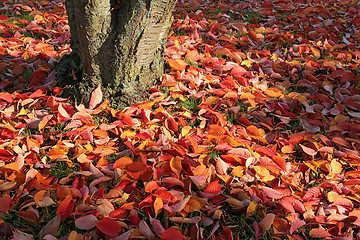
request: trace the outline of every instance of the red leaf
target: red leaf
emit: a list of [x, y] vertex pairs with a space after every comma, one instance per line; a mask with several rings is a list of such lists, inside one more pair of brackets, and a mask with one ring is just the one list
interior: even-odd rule
[[161, 240], [183, 240], [184, 238], [184, 237], [180, 231], [172, 227], [168, 229], [161, 235]]
[[314, 199], [315, 199], [321, 196], [321, 188], [316, 186], [311, 188], [310, 188], [303, 197], [302, 200], [304, 201], [308, 201]]
[[0, 21], [4, 21], [5, 22], [10, 20], [10, 18], [8, 16], [4, 15], [0, 15]]
[[311, 230], [309, 234], [311, 236], [309, 237], [318, 238], [331, 237], [332, 235], [330, 233], [323, 229], [317, 228], [315, 228]]
[[0, 99], [3, 100], [7, 101], [8, 103], [12, 103], [14, 100], [11, 94], [10, 93], [2, 92], [0, 94]]
[[94, 109], [97, 105], [101, 103], [103, 95], [101, 90], [101, 86], [99, 83], [99, 86], [92, 92], [91, 97], [89, 104], [89, 109]]
[[222, 186], [223, 185], [219, 184], [219, 180], [216, 180], [212, 182], [207, 185], [203, 191], [203, 192], [208, 193], [215, 194], [219, 194], [221, 190]]
[[251, 157], [251, 153], [248, 149], [244, 148], [234, 148], [229, 151], [228, 150], [228, 154], [233, 154], [237, 156], [242, 158], [247, 159]]
[[103, 233], [109, 236], [113, 236], [114, 237], [119, 235], [121, 231], [121, 226], [117, 221], [110, 219], [106, 218], [100, 220], [95, 224], [97, 228], [98, 229]]
[[179, 212], [184, 209], [186, 205], [189, 201], [191, 197], [192, 196], [189, 196], [187, 197], [181, 201], [175, 204], [170, 206], [170, 207], [167, 205], [164, 206], [164, 209], [172, 213], [175, 212]]
[[153, 233], [150, 228], [146, 222], [147, 221], [141, 220], [139, 223], [139, 228], [142, 235], [151, 239], [154, 239], [155, 237]]
[[294, 146], [302, 141], [304, 137], [302, 134], [295, 134], [291, 136], [290, 135], [289, 143], [290, 145]]
[[61, 219], [64, 220], [72, 213], [74, 208], [75, 202], [73, 199], [72, 195], [67, 195], [65, 198], [58, 207], [57, 210], [57, 215], [60, 215]]
[[3, 194], [1, 198], [0, 199], [0, 211], [3, 212], [7, 212], [9, 209], [11, 201], [11, 197], [7, 194]]
[[275, 190], [271, 188], [264, 186], [261, 187], [261, 188], [265, 195], [270, 198], [275, 199], [279, 199], [283, 197], [283, 194], [282, 193]]
[[275, 155], [275, 153], [270, 149], [266, 147], [260, 146], [256, 148], [256, 152], [262, 154], [263, 154], [270, 157], [274, 157]]
[[263, 229], [264, 230], [268, 231], [271, 227], [271, 226], [273, 223], [275, 219], [275, 214], [271, 213], [268, 214], [261, 220], [259, 224]]
[[75, 226], [80, 229], [83, 230], [89, 230], [95, 227], [96, 223], [98, 220], [98, 218], [93, 215], [85, 215], [87, 216], [83, 216], [75, 220]]
[[165, 230], [160, 221], [154, 218], [150, 217], [150, 222], [152, 226], [152, 230], [158, 235], [161, 236], [165, 231]]
[[299, 144], [305, 153], [312, 156], [316, 155], [317, 151], [311, 148], [305, 146], [301, 144]]
[[290, 230], [290, 234], [292, 234], [298, 229], [304, 225], [306, 224], [306, 222], [302, 220], [299, 219], [297, 220], [291, 225]]
[[279, 156], [276, 156], [276, 155], [272, 157], [272, 160], [281, 170], [286, 171], [287, 171], [286, 166], [286, 160], [283, 158]]

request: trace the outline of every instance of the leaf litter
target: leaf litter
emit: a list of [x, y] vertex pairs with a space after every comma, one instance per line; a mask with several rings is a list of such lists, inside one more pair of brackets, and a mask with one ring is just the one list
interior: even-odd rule
[[128, 239], [139, 238], [162, 239], [255, 239], [276, 238], [302, 239], [316, 237], [351, 239], [359, 237], [359, 201], [360, 97], [359, 93], [360, 71], [360, 14], [358, 1], [249, 1], [226, 0], [219, 1], [179, 0], [174, 11], [174, 21], [168, 38], [165, 61], [168, 67], [159, 84], [149, 89], [149, 101], [132, 105], [122, 110], [114, 108], [102, 95], [100, 87], [92, 93], [89, 108], [57, 96], [63, 90], [56, 86], [54, 67], [60, 58], [71, 51], [69, 41], [70, 33], [63, 1], [5, 1], [0, 2], [0, 147], [0, 187], [0, 237], [10, 239]]

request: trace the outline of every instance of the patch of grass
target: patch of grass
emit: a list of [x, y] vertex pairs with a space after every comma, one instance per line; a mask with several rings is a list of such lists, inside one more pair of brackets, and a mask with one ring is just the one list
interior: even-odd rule
[[32, 129], [27, 126], [24, 130], [23, 132], [22, 130], [22, 135], [27, 136], [36, 135], [40, 134], [39, 130], [37, 129]]
[[62, 223], [59, 227], [57, 234], [58, 238], [59, 237], [65, 236], [69, 234], [74, 230], [76, 230], [73, 227], [68, 225], [64, 223]]
[[187, 36], [186, 32], [184, 30], [178, 31], [176, 30], [172, 33], [176, 36]]
[[287, 126], [283, 129], [288, 130], [297, 129], [302, 128], [300, 124], [300, 120], [291, 120], [288, 125], [285, 125]]
[[198, 111], [198, 105], [200, 104], [201, 100], [199, 99], [188, 98], [188, 99], [180, 103], [180, 105], [187, 109], [188, 110], [194, 113]]
[[195, 128], [199, 126], [201, 122], [199, 119], [195, 118], [190, 120], [186, 119], [186, 120], [189, 126], [193, 128]]
[[[13, 227], [19, 230], [33, 235], [37, 235], [40, 231], [41, 230], [41, 226], [37, 224], [33, 224], [25, 220], [20, 217], [17, 210], [10, 210], [6, 213], [1, 213], [0, 218], [1, 219], [5, 222], [10, 223], [14, 226]], [[0, 235], [1, 237], [1, 233]]]
[[263, 21], [263, 19], [259, 12], [255, 11], [245, 10], [242, 12], [243, 18], [246, 22], [253, 23], [258, 23]]
[[[240, 215], [230, 213], [226, 216], [228, 217], [226, 224], [226, 226], [230, 226], [232, 230], [236, 230], [234, 232], [239, 238], [240, 239], [250, 239], [254, 239], [255, 231], [253, 225], [252, 225], [254, 221], [259, 222], [262, 220], [263, 216], [262, 215], [261, 217], [259, 213], [256, 213], [252, 216], [246, 217], [246, 214], [244, 213]], [[272, 239], [272, 234], [270, 231], [266, 231], [259, 239], [264, 240], [268, 239]]]
[[185, 60], [189, 65], [190, 67], [194, 67], [199, 68], [199, 64], [196, 62], [192, 60], [185, 58]]
[[76, 171], [79, 171], [79, 165], [75, 163], [73, 167], [69, 167], [69, 165], [64, 161], [57, 161], [54, 166], [51, 167], [50, 171], [50, 175], [56, 177], [57, 179], [61, 179]]
[[34, 71], [32, 71], [34, 70], [30, 68], [26, 68], [21, 74], [22, 77], [26, 79], [30, 79], [30, 78]]
[[219, 58], [225, 61], [231, 61], [232, 59], [226, 55], [222, 55], [221, 53], [221, 55], [218, 54], [214, 55], [215, 58]]
[[248, 111], [249, 104], [247, 104], [240, 100], [238, 100], [236, 105], [240, 107], [239, 111], [245, 113], [249, 112]]
[[300, 93], [304, 92], [304, 88], [303, 87], [295, 86], [291, 86], [285, 90], [285, 94], [287, 95], [292, 92], [296, 92]]
[[111, 114], [107, 113], [103, 114], [95, 115], [93, 118], [94, 124], [98, 124], [99, 125], [104, 124], [108, 124], [112, 122], [114, 120]]
[[67, 127], [67, 122], [62, 122], [64, 123], [56, 124], [53, 129], [55, 131], [61, 131], [63, 133], [69, 132], [71, 129], [66, 129], [65, 131], [66, 125]]
[[116, 154], [109, 154], [111, 155], [107, 155], [106, 158], [110, 163], [111, 163], [115, 162], [118, 158], [118, 155]]
[[246, 34], [244, 31], [240, 31], [236, 33], [235, 36], [237, 38], [247, 35]]
[[208, 153], [210, 157], [210, 160], [214, 159], [220, 156], [220, 151], [215, 149], [214, 145], [213, 147], [212, 145], [209, 150], [209, 153]]

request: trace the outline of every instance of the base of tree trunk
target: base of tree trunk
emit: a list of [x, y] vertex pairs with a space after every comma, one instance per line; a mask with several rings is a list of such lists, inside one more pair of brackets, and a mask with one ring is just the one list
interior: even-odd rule
[[63, 96], [70, 96], [79, 102], [88, 103], [92, 91], [100, 85], [104, 96], [121, 107], [128, 106], [133, 103], [144, 101], [148, 99], [148, 89], [156, 83], [164, 72], [164, 53], [168, 32], [172, 22], [171, 13], [177, 0], [129, 0], [125, 1], [103, 0], [66, 0], [66, 6], [71, 32], [71, 45], [73, 53], [61, 60], [57, 69], [57, 79], [59, 86], [66, 87], [63, 92]]

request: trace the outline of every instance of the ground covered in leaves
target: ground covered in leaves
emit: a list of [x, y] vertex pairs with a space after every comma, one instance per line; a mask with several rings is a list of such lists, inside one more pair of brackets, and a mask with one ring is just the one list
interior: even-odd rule
[[167, 74], [163, 76], [160, 83], [149, 90], [151, 95], [148, 101], [121, 110], [103, 98], [100, 88], [94, 91], [88, 107], [57, 96], [62, 89], [56, 87], [54, 67], [61, 56], [69, 52], [69, 29], [63, 1], [3, 0], [0, 4], [0, 128], [0, 238], [5, 239], [188, 239], [297, 239], [318, 238], [351, 239], [359, 237], [360, 215], [360, 124], [360, 5], [356, 0], [297, 1], [179, 0], [174, 13], [174, 21], [166, 49]]

